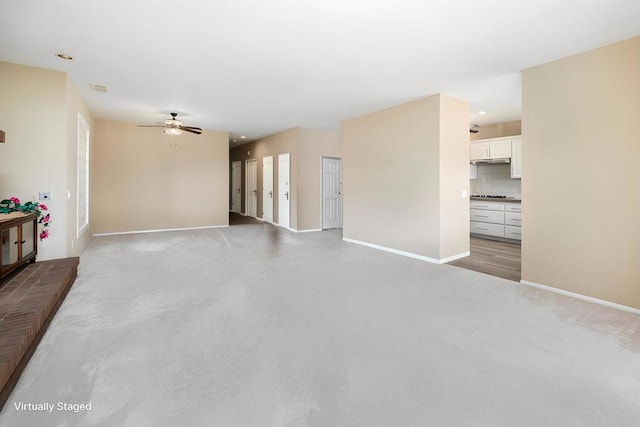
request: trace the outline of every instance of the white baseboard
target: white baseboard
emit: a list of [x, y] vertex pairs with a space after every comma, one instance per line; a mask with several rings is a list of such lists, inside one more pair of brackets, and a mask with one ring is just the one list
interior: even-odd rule
[[575, 293], [550, 286], [528, 281], [522, 280], [519, 282], [524, 285], [541, 289], [551, 292], [598, 304], [604, 306], [640, 315], [640, 309], [638, 309], [620, 304], [580, 294]]
[[290, 228], [288, 229], [296, 233], [303, 233], [316, 232], [323, 231], [320, 229], [309, 229], [301, 230]]
[[432, 258], [396, 249], [374, 244], [343, 237], [343, 241], [357, 244], [384, 251], [407, 257], [416, 259], [432, 263], [438, 264], [442, 264], [470, 255], [470, 252], [467, 252], [441, 259]]
[[470, 256], [470, 251], [468, 251], [448, 257], [440, 259], [440, 263], [442, 264], [447, 263], [463, 258]]
[[106, 236], [123, 235], [131, 234], [154, 233], [172, 231], [184, 231], [193, 230], [206, 229], [225, 228], [230, 226], [228, 225], [221, 225], [217, 226], [208, 226], [196, 227], [180, 228], [164, 229], [146, 230], [130, 231], [120, 232], [98, 233], [91, 235], [94, 237]]

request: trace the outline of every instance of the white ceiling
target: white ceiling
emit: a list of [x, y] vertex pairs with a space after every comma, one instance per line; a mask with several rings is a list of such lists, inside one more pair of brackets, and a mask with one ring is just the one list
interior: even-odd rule
[[[524, 3], [512, 0], [232, 0], [213, 1], [197, 0], [24, 0], [3, 2], [0, 8], [0, 61], [66, 71], [81, 93], [94, 117], [145, 123], [161, 122], [171, 110], [181, 113], [185, 125], [225, 131], [255, 139], [293, 127], [337, 127], [342, 120], [441, 92], [470, 101], [472, 114], [469, 121], [480, 125], [520, 119], [520, 71], [535, 65], [640, 35], [640, 0], [537, 0]], [[108, 93], [93, 92], [89, 83], [107, 85]], [[63, 61], [54, 55], [61, 52], [75, 57], [73, 61]]]

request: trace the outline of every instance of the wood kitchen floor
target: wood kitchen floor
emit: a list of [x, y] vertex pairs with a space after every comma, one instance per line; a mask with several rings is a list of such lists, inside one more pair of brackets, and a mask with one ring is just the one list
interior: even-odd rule
[[496, 241], [473, 237], [470, 238], [470, 256], [453, 261], [447, 264], [459, 267], [519, 282], [521, 279], [521, 246], [517, 244]]

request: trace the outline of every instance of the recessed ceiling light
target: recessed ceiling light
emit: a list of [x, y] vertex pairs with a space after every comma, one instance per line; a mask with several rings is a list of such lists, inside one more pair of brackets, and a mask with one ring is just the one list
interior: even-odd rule
[[246, 139], [246, 136], [242, 135], [244, 136], [239, 137], [242, 139]]
[[481, 115], [486, 115], [486, 112], [484, 111], [479, 111], [478, 114]]
[[62, 53], [58, 53], [55, 55], [62, 59], [67, 60], [74, 60], [72, 59], [74, 58], [69, 55]]

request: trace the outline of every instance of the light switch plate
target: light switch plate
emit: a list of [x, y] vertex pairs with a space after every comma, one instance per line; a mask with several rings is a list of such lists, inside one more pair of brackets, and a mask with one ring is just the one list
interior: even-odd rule
[[39, 192], [39, 200], [42, 201], [48, 201], [52, 199], [52, 197], [51, 192]]

